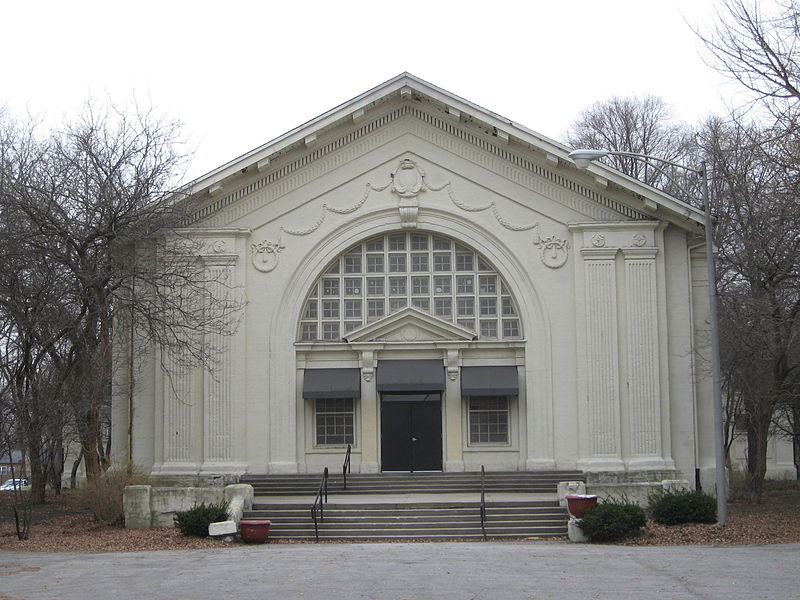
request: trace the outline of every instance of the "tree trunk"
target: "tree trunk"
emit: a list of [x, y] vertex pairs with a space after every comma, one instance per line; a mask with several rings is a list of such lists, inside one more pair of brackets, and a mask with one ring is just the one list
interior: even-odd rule
[[766, 460], [770, 421], [766, 419], [756, 419], [750, 418], [747, 434], [748, 441], [747, 452], [747, 471], [745, 480], [746, 486], [746, 498], [748, 503], [760, 503], [762, 499], [763, 489], [766, 472]]
[[70, 489], [75, 489], [77, 484], [77, 472], [81, 462], [83, 458], [84, 452], [82, 446], [79, 453], [77, 459], [73, 463], [71, 470], [70, 477]]
[[800, 481], [800, 437], [796, 436], [793, 436], [793, 459], [796, 472], [796, 478]]
[[45, 463], [42, 458], [38, 440], [34, 439], [29, 439], [28, 450], [28, 455], [30, 466], [31, 492], [30, 490], [31, 503], [42, 504], [45, 502], [47, 475]]

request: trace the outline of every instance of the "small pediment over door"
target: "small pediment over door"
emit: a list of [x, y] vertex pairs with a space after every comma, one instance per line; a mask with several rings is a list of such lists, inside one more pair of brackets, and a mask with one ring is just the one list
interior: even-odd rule
[[410, 342], [433, 341], [469, 341], [476, 338], [476, 333], [438, 318], [413, 307], [408, 307], [379, 320], [351, 332], [344, 337], [347, 342]]

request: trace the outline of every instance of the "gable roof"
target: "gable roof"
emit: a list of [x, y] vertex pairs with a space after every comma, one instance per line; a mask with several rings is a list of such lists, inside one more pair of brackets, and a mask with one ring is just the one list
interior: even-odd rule
[[645, 184], [601, 163], [594, 163], [587, 169], [579, 171], [567, 155], [573, 149], [405, 72], [293, 129], [275, 139], [236, 158], [189, 183], [182, 192], [192, 196], [205, 192], [216, 194], [226, 180], [239, 176], [246, 171], [265, 169], [275, 157], [312, 145], [318, 135], [341, 124], [345, 121], [358, 119], [372, 107], [396, 99], [425, 99], [453, 118], [479, 124], [505, 143], [513, 141], [530, 150], [544, 153], [549, 163], [560, 168], [573, 170], [572, 176], [589, 182], [587, 187], [603, 188], [617, 186], [639, 199], [652, 211], [660, 212], [672, 221], [692, 229], [704, 224], [704, 216], [701, 210]]

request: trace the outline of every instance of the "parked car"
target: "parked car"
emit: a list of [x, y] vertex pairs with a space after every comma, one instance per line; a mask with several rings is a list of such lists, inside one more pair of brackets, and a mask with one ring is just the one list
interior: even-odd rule
[[9, 479], [0, 485], [0, 491], [14, 491], [15, 487], [21, 490], [26, 490], [30, 489], [30, 482], [26, 479]]

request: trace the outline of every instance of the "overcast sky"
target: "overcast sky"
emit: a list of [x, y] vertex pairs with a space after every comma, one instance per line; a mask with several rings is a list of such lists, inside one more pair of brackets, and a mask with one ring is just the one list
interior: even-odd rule
[[5, 0], [2, 4], [0, 103], [19, 116], [27, 111], [51, 123], [76, 112], [86, 98], [111, 98], [117, 105], [136, 100], [182, 122], [185, 133], [196, 153], [189, 175], [198, 176], [405, 71], [549, 137], [559, 140], [580, 111], [595, 101], [615, 95], [659, 95], [672, 105], [678, 117], [691, 123], [712, 112], [724, 112], [733, 101], [734, 88], [703, 63], [700, 46], [689, 25], [709, 27], [715, 14], [713, 0], [614, 0], [441, 2], [437, 0], [282, 2], [139, 0], [132, 2]]

